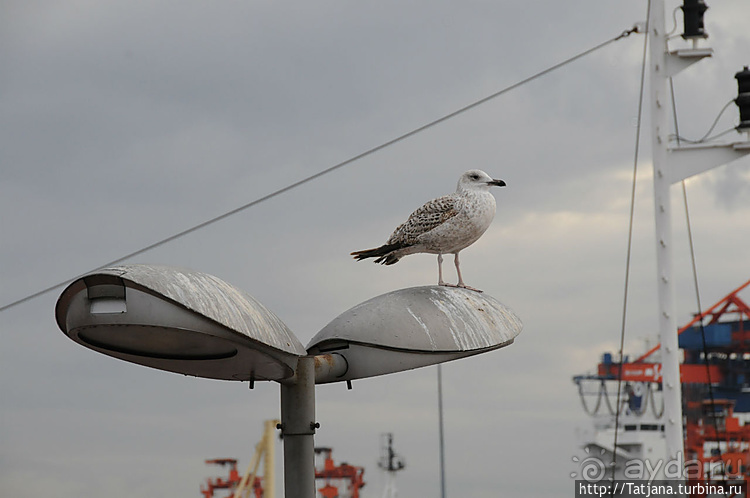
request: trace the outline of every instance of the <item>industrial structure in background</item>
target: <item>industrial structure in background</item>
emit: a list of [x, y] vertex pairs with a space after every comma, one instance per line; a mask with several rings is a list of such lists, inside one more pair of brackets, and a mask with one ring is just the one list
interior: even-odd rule
[[[274, 436], [279, 420], [267, 420], [264, 424], [264, 431], [261, 440], [256, 446], [256, 450], [244, 476], [240, 477], [237, 467], [238, 459], [224, 458], [206, 460], [205, 463], [210, 465], [229, 466], [229, 471], [226, 477], [209, 477], [199, 490], [204, 498], [275, 498], [274, 444]], [[315, 448], [315, 454], [323, 457], [322, 465], [316, 465], [315, 471], [316, 487], [321, 498], [360, 498], [359, 490], [366, 484], [363, 479], [364, 468], [343, 463], [336, 465], [332, 459], [332, 448]], [[258, 475], [259, 467], [262, 460], [264, 475]], [[318, 488], [318, 483], [323, 485]]]
[[[680, 462], [689, 481], [703, 482], [720, 480], [730, 483], [750, 478], [750, 308], [738, 294], [750, 285], [750, 279], [678, 330], [679, 345], [685, 360], [680, 366], [685, 422], [684, 456]], [[656, 346], [634, 360], [614, 358], [609, 352], [604, 354], [595, 374], [575, 376], [584, 409], [594, 420], [594, 430], [581, 433], [581, 442], [589, 456], [589, 464], [596, 456], [604, 464], [598, 468], [588, 467], [595, 473], [605, 474], [613, 453], [617, 452], [616, 478], [625, 478], [625, 467], [629, 461], [646, 460], [665, 453], [664, 428], [666, 423], [661, 395], [662, 387], [661, 364], [654, 358], [660, 349]], [[619, 410], [620, 432], [617, 447], [613, 447], [614, 426], [613, 420]], [[613, 403], [618, 383], [625, 387], [618, 403]], [[665, 479], [669, 470], [662, 467], [656, 479]]]
[[[275, 498], [275, 469], [274, 465], [275, 453], [275, 444], [274, 439], [275, 431], [280, 420], [265, 420], [263, 434], [255, 449], [255, 452], [244, 475], [240, 478], [237, 468], [237, 460], [225, 458], [206, 460], [205, 464], [214, 464], [224, 466], [230, 466], [229, 475], [225, 478], [220, 477], [212, 478], [207, 478], [205, 486], [201, 486], [200, 490], [204, 498], [219, 498], [219, 495], [213, 494], [217, 490], [230, 490], [231, 494], [220, 497], [243, 498]], [[262, 460], [264, 472], [262, 477], [257, 474]]]
[[[687, 220], [698, 310], [693, 320], [679, 330], [676, 322], [670, 189], [683, 180], [746, 156], [750, 151], [750, 71], [747, 66], [735, 74], [738, 87], [738, 97], [733, 100], [739, 111], [739, 124], [732, 129], [709, 137], [721, 115], [733, 102], [727, 103], [706, 135], [697, 141], [688, 141], [680, 136], [674, 99], [673, 77], [696, 62], [713, 55], [713, 49], [700, 45], [708, 36], [702, 18], [708, 7], [703, 0], [684, 0], [682, 7], [684, 30], [680, 48], [670, 48], [670, 41], [678, 38], [666, 29], [664, 0], [650, 0], [647, 26], [648, 70], [656, 237], [659, 345], [631, 362], [622, 352], [625, 328], [624, 305], [619, 355], [605, 354], [595, 374], [574, 376], [585, 411], [593, 417], [593, 427], [582, 432], [580, 443], [588, 455], [583, 461], [574, 456], [574, 461], [581, 463], [580, 474], [572, 473], [576, 478], [594, 481], [605, 479], [669, 479], [697, 484], [728, 484], [742, 482], [750, 476], [750, 309], [737, 294], [750, 284], [750, 280], [705, 311], [701, 310], [689, 215]], [[741, 139], [730, 143], [721, 143], [714, 140], [736, 129]], [[670, 134], [670, 121], [674, 121], [674, 132]], [[644, 473], [644, 461], [651, 467]], [[687, 214], [687, 197], [684, 193]]]
[[378, 465], [386, 474], [386, 482], [382, 498], [396, 498], [397, 494], [396, 484], [395, 480], [397, 472], [403, 470], [406, 466], [405, 461], [402, 457], [396, 454], [393, 448], [393, 433], [386, 433], [381, 435], [381, 456]]
[[[244, 497], [249, 496], [256, 498], [260, 498], [264, 496], [262, 484], [263, 477], [256, 476], [252, 479], [252, 483], [246, 488], [248, 492], [243, 493], [243, 488], [239, 487], [242, 480], [237, 469], [237, 459], [224, 458], [205, 460], [206, 465], [230, 466], [228, 477], [210, 477], [206, 479], [205, 487], [201, 485], [200, 491], [204, 498], [217, 498], [222, 495], [214, 494], [218, 490], [229, 490], [230, 494], [222, 496], [232, 497], [237, 493]], [[271, 496], [266, 493], [266, 497]]]
[[[360, 498], [359, 490], [365, 485], [363, 478], [365, 468], [351, 465], [344, 462], [336, 466], [332, 458], [332, 448], [321, 447], [314, 450], [316, 455], [323, 456], [323, 467], [316, 465], [315, 471], [316, 485], [317, 490], [322, 498]], [[323, 481], [324, 486], [317, 488], [318, 481]]]

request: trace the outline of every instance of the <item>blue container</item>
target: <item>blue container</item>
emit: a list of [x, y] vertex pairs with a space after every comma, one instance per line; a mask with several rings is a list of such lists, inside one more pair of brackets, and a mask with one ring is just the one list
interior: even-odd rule
[[[719, 323], [704, 326], [705, 338], [707, 348], [725, 347], [731, 345], [732, 333], [731, 323]], [[700, 327], [693, 327], [680, 334], [678, 342], [680, 348], [692, 350], [702, 350], [703, 344]]]

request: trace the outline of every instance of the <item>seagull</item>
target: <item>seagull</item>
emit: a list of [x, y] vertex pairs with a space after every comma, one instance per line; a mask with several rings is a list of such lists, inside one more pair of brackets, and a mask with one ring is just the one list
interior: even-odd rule
[[[403, 257], [410, 254], [419, 253], [437, 254], [438, 268], [438, 285], [463, 288], [483, 292], [465, 284], [460, 271], [459, 252], [475, 242], [482, 236], [492, 222], [496, 208], [495, 198], [490, 192], [490, 187], [507, 185], [503, 180], [494, 179], [481, 170], [470, 170], [461, 175], [455, 192], [429, 201], [412, 213], [407, 220], [396, 228], [385, 244], [377, 248], [352, 252], [351, 255], [358, 261], [370, 258], [376, 258], [374, 262], [389, 265], [396, 263]], [[453, 254], [458, 280], [457, 286], [444, 282], [442, 270], [443, 254]]]

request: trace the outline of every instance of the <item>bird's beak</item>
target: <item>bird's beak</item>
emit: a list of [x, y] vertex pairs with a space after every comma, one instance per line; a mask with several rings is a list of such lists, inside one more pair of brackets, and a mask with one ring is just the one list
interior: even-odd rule
[[506, 183], [502, 180], [501, 180], [494, 179], [486, 183], [490, 186], [497, 186], [501, 187], [506, 186]]

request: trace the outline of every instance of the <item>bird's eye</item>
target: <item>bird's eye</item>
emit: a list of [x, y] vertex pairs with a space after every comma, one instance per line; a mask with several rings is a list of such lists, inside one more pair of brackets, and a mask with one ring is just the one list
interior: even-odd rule
[[471, 176], [470, 174], [470, 179], [474, 180], [478, 180], [479, 179], [479, 175], [477, 174], [472, 174]]

